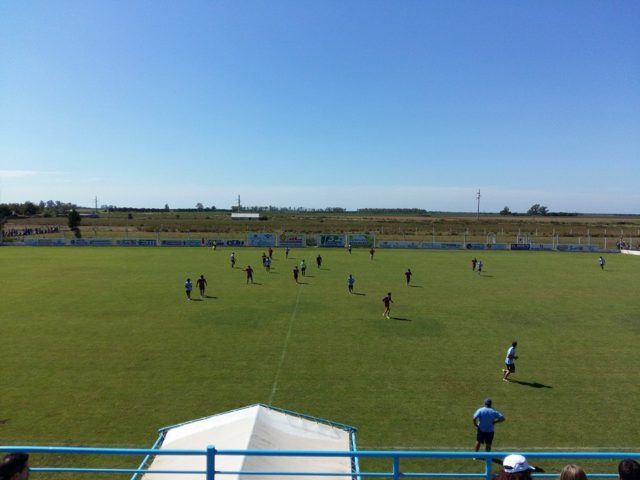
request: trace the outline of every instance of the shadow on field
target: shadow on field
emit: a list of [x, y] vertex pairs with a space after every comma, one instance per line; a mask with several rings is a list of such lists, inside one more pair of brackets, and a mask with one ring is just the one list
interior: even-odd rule
[[194, 301], [198, 301], [196, 302], [204, 301], [201, 298], [192, 298], [189, 300]]
[[210, 299], [217, 299], [217, 297], [215, 296], [205, 295], [205, 298]]
[[413, 321], [411, 319], [399, 317], [390, 317], [391, 320], [402, 321], [409, 322]]
[[537, 382], [529, 382], [521, 381], [513, 379], [509, 379], [510, 383], [514, 383], [534, 388], [547, 388], [551, 389], [553, 387], [549, 385], [545, 385]]
[[421, 285], [410, 285], [411, 288], [425, 288]]
[[299, 285], [309, 285], [309, 283], [307, 282], [299, 282], [301, 281], [297, 282]]
[[353, 292], [352, 294], [355, 295], [362, 296], [366, 296], [366, 294], [364, 293]]
[[262, 285], [262, 283], [256, 282], [251, 282], [248, 284], [255, 285]]

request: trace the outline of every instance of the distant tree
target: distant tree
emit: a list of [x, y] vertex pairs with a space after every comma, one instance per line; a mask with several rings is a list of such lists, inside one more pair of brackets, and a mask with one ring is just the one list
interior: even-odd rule
[[203, 211], [204, 209], [204, 207], [202, 203], [198, 202], [196, 205], [196, 209], [199, 211]]
[[79, 227], [81, 223], [81, 217], [79, 213], [74, 208], [69, 212], [68, 217], [68, 224], [69, 228], [73, 231], [76, 238], [81, 238], [81, 233]]
[[548, 208], [539, 204], [533, 204], [527, 212], [527, 215], [533, 216], [538, 215], [548, 215]]
[[129, 220], [133, 219], [133, 217], [132, 213], [128, 213], [127, 216], [127, 217]]
[[510, 207], [506, 206], [498, 213], [501, 215], [511, 215], [512, 213], [509, 208]]
[[169, 211], [170, 209], [170, 208], [168, 204], [166, 204], [165, 203], [164, 210]]
[[26, 201], [23, 206], [23, 214], [26, 215], [30, 215], [28, 216], [34, 215], [38, 213], [38, 206], [32, 202], [28, 201]]
[[541, 204], [535, 204], [531, 206], [527, 212], [527, 215], [533, 216], [534, 215], [539, 215], [540, 205]]
[[210, 209], [213, 211], [216, 211], [216, 209], [215, 205], [212, 205]]

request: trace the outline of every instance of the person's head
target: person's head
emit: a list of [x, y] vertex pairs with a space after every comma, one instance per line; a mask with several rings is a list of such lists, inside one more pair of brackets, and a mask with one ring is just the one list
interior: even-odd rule
[[588, 480], [585, 471], [580, 466], [573, 464], [569, 464], [564, 467], [560, 473], [559, 480]]
[[201, 274], [200, 278], [204, 279], [204, 276], [205, 275]]
[[388, 292], [387, 295], [389, 297], [391, 297], [391, 292]]
[[185, 281], [190, 282], [191, 281], [190, 278], [186, 278], [188, 279]]
[[618, 468], [619, 478], [622, 480], [640, 480], [640, 464], [636, 461], [632, 459], [626, 459], [619, 462]]
[[527, 460], [524, 456], [517, 454], [512, 454], [504, 458], [502, 471], [500, 475], [500, 479], [505, 480], [526, 480], [530, 478], [531, 472], [535, 470], [535, 468], [530, 466]]
[[515, 347], [517, 346], [517, 341], [514, 340], [512, 343], [512, 346]]
[[0, 480], [27, 480], [29, 477], [29, 468], [28, 463], [29, 455], [25, 453], [12, 453], [5, 456], [0, 464]]
[[492, 402], [491, 398], [486, 398], [484, 402], [484, 405], [488, 407], [491, 407], [492, 406]]

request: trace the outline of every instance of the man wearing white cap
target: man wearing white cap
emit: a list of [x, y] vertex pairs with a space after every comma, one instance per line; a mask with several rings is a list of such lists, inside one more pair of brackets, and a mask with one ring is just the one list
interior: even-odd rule
[[503, 463], [503, 469], [499, 477], [500, 480], [529, 480], [532, 471], [536, 470], [535, 468], [529, 465], [527, 460], [523, 455], [513, 454], [504, 458]]
[[475, 451], [479, 451], [480, 445], [485, 443], [485, 449], [487, 452], [491, 451], [491, 447], [494, 435], [494, 424], [503, 422], [505, 418], [502, 413], [492, 408], [492, 400], [488, 397], [484, 403], [484, 407], [477, 409], [473, 416], [473, 423], [477, 430], [476, 438]]

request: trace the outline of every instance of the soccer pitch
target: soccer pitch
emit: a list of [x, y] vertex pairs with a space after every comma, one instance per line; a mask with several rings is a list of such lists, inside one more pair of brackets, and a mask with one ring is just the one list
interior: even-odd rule
[[[366, 250], [293, 249], [286, 260], [282, 249], [276, 249], [271, 274], [261, 266], [262, 249], [238, 249], [236, 269], [230, 267], [231, 249], [179, 248], [1, 248], [2, 284], [3, 393], [0, 397], [0, 433], [5, 444], [33, 444], [149, 447], [155, 439], [157, 428], [259, 402], [357, 426], [359, 449], [471, 450], [476, 436], [470, 417], [488, 396], [508, 420], [497, 426], [494, 450], [628, 450], [638, 448], [638, 429], [640, 306], [637, 283], [640, 257], [608, 255], [605, 271], [599, 269], [596, 254], [525, 252], [458, 252], [377, 250], [373, 261]], [[517, 371], [511, 384], [500, 380], [505, 353], [512, 340], [518, 340]], [[208, 279], [207, 298], [200, 300], [196, 287], [189, 303], [182, 287], [187, 276], [194, 282], [201, 273]], [[309, 267], [300, 284], [294, 283], [291, 269], [304, 258]], [[381, 298], [389, 291], [393, 292], [392, 319], [384, 319]], [[473, 255], [485, 262], [482, 276], [470, 270]], [[252, 265], [256, 284], [246, 284], [243, 268]], [[347, 294], [347, 275], [356, 277], [355, 294]], [[415, 275], [407, 287], [403, 272], [409, 267]], [[324, 260], [320, 270], [314, 260], [319, 253]]]

